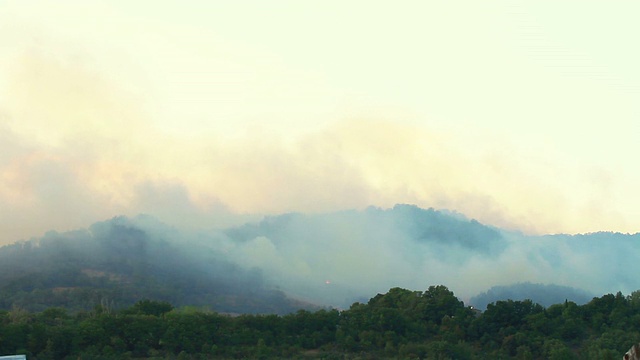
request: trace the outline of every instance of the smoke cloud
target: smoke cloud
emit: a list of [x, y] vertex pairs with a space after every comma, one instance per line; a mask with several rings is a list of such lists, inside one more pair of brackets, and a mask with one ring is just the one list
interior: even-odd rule
[[[432, 285], [444, 284], [467, 303], [475, 296], [489, 290], [492, 294], [472, 305], [484, 306], [489, 297], [508, 293], [510, 297], [526, 296], [535, 290], [538, 299], [554, 299], [579, 295], [582, 302], [590, 297], [621, 291], [626, 295], [640, 288], [640, 282], [625, 262], [614, 261], [640, 250], [639, 234], [599, 233], [580, 235], [529, 236], [483, 225], [460, 214], [421, 208], [410, 205], [397, 205], [389, 209], [375, 208], [315, 214], [294, 213], [267, 217], [261, 220], [217, 230], [199, 230], [170, 226], [145, 215], [129, 219], [122, 217], [92, 225], [89, 230], [64, 233], [50, 232], [32, 247], [46, 241], [47, 249], [67, 249], [50, 254], [54, 259], [39, 254], [51, 264], [82, 251], [88, 253], [79, 258], [105, 257], [89, 240], [79, 242], [77, 236], [99, 239], [106, 248], [122, 251], [107, 258], [116, 263], [124, 256], [163, 268], [162, 263], [180, 267], [180, 273], [204, 280], [217, 279], [248, 295], [256, 285], [261, 289], [278, 289], [294, 299], [313, 304], [346, 308], [356, 301], [364, 301], [393, 287], [423, 290]], [[163, 275], [156, 280], [170, 287], [173, 278]], [[162, 252], [146, 251], [138, 255], [135, 249], [164, 248]], [[102, 263], [88, 263], [83, 266], [116, 266]], [[176, 259], [167, 259], [169, 249], [176, 254]]]
[[[328, 105], [317, 113], [327, 118], [293, 127], [291, 117], [304, 120], [306, 112], [279, 114], [269, 107], [259, 114], [242, 112], [245, 102], [235, 103], [242, 116], [233, 117], [231, 112], [208, 114], [202, 96], [225, 92], [213, 79], [204, 85], [215, 87], [215, 93], [197, 92], [200, 101], [179, 102], [185, 119], [173, 119], [193, 127], [190, 131], [175, 132], [160, 119], [173, 80], [178, 90], [192, 84], [168, 75], [185, 74], [185, 64], [155, 63], [148, 65], [169, 79], [159, 91], [156, 87], [158, 79], [145, 72], [143, 64], [114, 59], [128, 53], [112, 44], [90, 46], [80, 33], [64, 44], [65, 35], [38, 36], [36, 42], [12, 28], [12, 51], [3, 51], [0, 90], [0, 244], [40, 235], [50, 229], [68, 230], [117, 215], [151, 214], [167, 222], [203, 228], [224, 227], [268, 214], [291, 212], [315, 213], [408, 203], [458, 211], [487, 224], [534, 234], [607, 230], [635, 231], [634, 216], [622, 202], [621, 189], [634, 189], [607, 169], [580, 165], [570, 166], [554, 152], [524, 149], [498, 134], [450, 132], [435, 125], [442, 119], [412, 121], [404, 111], [380, 105], [369, 110], [352, 112]], [[295, 90], [300, 84], [274, 60], [259, 65], [284, 77], [278, 104], [295, 104], [327, 94], [317, 82], [319, 93], [307, 93], [303, 101]], [[201, 74], [233, 74], [231, 64], [216, 63], [220, 68], [208, 68], [203, 60], [194, 71]], [[244, 58], [235, 80], [252, 78], [243, 71], [253, 67], [241, 49], [233, 49], [231, 56]], [[261, 79], [260, 93], [250, 93], [249, 99], [265, 95], [267, 88], [278, 81]], [[153, 54], [159, 54], [157, 38], [145, 39]], [[241, 118], [239, 126], [195, 126], [200, 123], [229, 124]], [[252, 87], [235, 84], [233, 97]], [[208, 59], [208, 52], [197, 59]]]
[[365, 299], [375, 293], [382, 293], [395, 286], [413, 289], [424, 289], [433, 284], [445, 284], [467, 303], [471, 297], [497, 285], [510, 285], [518, 283], [532, 283], [561, 285], [596, 295], [621, 291], [628, 294], [640, 287], [640, 283], [628, 270], [626, 264], [614, 261], [639, 250], [638, 234], [600, 233], [581, 235], [528, 236], [485, 226], [460, 215], [397, 204], [393, 209], [370, 208], [363, 211], [349, 211], [314, 215], [292, 214], [266, 218], [260, 222], [226, 230], [225, 252], [230, 258], [248, 268], [260, 268], [271, 283], [281, 287], [293, 296], [335, 306], [348, 306], [352, 301]]

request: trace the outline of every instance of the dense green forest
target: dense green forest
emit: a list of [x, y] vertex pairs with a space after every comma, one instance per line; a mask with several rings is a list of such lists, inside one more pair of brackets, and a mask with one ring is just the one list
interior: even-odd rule
[[486, 311], [480, 312], [466, 306], [445, 286], [433, 286], [423, 292], [396, 288], [372, 298], [366, 303], [355, 303], [347, 310], [324, 309], [312, 312], [304, 310], [285, 315], [248, 315], [232, 316], [195, 308], [175, 308], [169, 302], [144, 300], [124, 309], [115, 310], [104, 304], [96, 306], [93, 310], [71, 313], [61, 308], [49, 308], [40, 312], [31, 312], [18, 308], [0, 312], [0, 354], [27, 354], [30, 359], [116, 359], [139, 358], [173, 359], [246, 358], [269, 359], [290, 358], [363, 359], [619, 359], [640, 337], [640, 291], [627, 296], [608, 294], [581, 305], [566, 301], [546, 308], [531, 301], [499, 301], [488, 305]]

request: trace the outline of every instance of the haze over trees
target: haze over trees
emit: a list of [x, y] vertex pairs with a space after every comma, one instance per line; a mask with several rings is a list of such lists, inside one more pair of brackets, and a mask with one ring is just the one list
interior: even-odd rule
[[261, 221], [224, 229], [186, 230], [172, 227], [147, 216], [119, 217], [92, 225], [88, 228], [62, 233], [52, 231], [39, 238], [0, 247], [0, 308], [11, 309], [14, 305], [36, 311], [52, 306], [64, 306], [70, 309], [87, 310], [106, 302], [115, 307], [125, 307], [145, 298], [170, 302], [176, 306], [191, 305], [206, 306], [215, 311], [237, 313], [287, 313], [302, 308], [315, 309], [319, 306], [347, 308], [355, 301], [366, 301], [370, 295], [393, 287], [420, 288], [433, 283], [446, 284], [467, 303], [483, 308], [486, 303], [502, 299], [532, 299], [547, 306], [566, 299], [581, 304], [600, 294], [621, 292], [628, 293], [640, 288], [640, 279], [630, 273], [625, 262], [612, 261], [640, 251], [640, 234], [603, 233], [575, 235], [527, 236], [483, 225], [460, 214], [408, 205], [398, 205], [391, 209], [369, 208], [365, 210], [308, 215], [296, 213], [267, 217]]
[[[526, 236], [489, 227], [455, 213], [400, 204], [392, 209], [371, 209], [314, 215], [286, 214], [231, 228], [194, 231], [174, 228], [147, 216], [114, 218], [79, 230], [63, 233], [52, 231], [39, 238], [0, 247], [0, 342], [0, 353], [25, 353], [38, 359], [91, 358], [288, 358], [292, 357], [470, 359], [518, 358], [527, 359], [617, 358], [640, 338], [640, 332], [632, 330], [640, 318], [639, 292], [627, 290], [639, 284], [624, 262], [609, 261], [638, 249], [640, 236], [610, 233], [578, 235]], [[436, 280], [451, 280], [465, 295], [459, 299], [448, 286], [429, 286], [426, 291], [405, 290], [419, 283], [447, 283]], [[619, 285], [628, 296], [619, 291], [605, 291]], [[589, 293], [608, 293], [599, 297]]]
[[583, 290], [565, 286], [550, 284], [546, 285], [542, 284], [535, 284], [527, 282], [504, 286], [494, 286], [486, 291], [471, 298], [470, 303], [482, 310], [486, 309], [487, 305], [493, 302], [506, 299], [517, 300], [531, 300], [543, 306], [549, 306], [569, 300], [581, 305], [590, 301], [595, 296]]
[[[61, 234], [50, 232], [40, 239], [8, 245], [0, 249], [0, 308], [9, 309], [16, 307], [38, 312], [52, 306], [60, 306], [73, 310], [89, 310], [98, 304], [110, 308], [128, 306], [141, 299], [147, 298], [170, 302], [177, 305], [207, 306], [224, 312], [243, 313], [267, 312], [272, 313], [286, 313], [303, 308], [318, 308], [311, 305], [288, 299], [280, 290], [266, 288], [259, 269], [245, 269], [225, 259], [221, 254], [182, 247], [165, 239], [172, 234], [169, 227], [157, 228], [158, 233], [143, 229], [125, 218], [116, 218], [107, 222], [95, 224], [88, 229]], [[137, 219], [138, 224], [153, 220], [142, 217]]]

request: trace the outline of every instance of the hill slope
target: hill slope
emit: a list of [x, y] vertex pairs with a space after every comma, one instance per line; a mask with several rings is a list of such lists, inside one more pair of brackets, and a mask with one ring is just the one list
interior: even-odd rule
[[282, 292], [265, 287], [260, 270], [244, 269], [226, 260], [219, 254], [192, 244], [188, 248], [180, 246], [172, 237], [179, 236], [178, 232], [148, 218], [140, 217], [133, 220], [121, 217], [92, 225], [89, 229], [60, 234], [51, 231], [42, 238], [0, 248], [0, 308], [7, 309], [16, 306], [32, 310], [41, 310], [50, 306], [63, 306], [75, 309], [89, 309], [98, 304], [106, 304], [117, 307], [128, 306], [141, 299], [145, 298], [168, 301], [175, 305], [196, 305], [209, 307], [222, 312], [255, 313], [287, 313], [303, 307], [314, 307], [287, 298]]
[[[173, 228], [143, 216], [130, 219], [122, 217], [94, 224], [87, 229], [64, 233], [51, 232], [40, 238], [0, 248], [0, 307], [9, 308], [15, 305], [37, 310], [52, 305], [65, 305], [75, 308], [89, 308], [103, 302], [125, 307], [142, 298], [167, 301], [177, 306], [190, 305], [206, 306], [220, 312], [288, 312], [310, 304], [347, 308], [355, 301], [366, 301], [369, 294], [382, 292], [393, 287], [424, 289], [434, 284], [445, 284], [466, 300], [496, 285], [530, 283], [561, 286], [585, 290], [594, 295], [620, 291], [629, 293], [640, 288], [640, 280], [622, 259], [640, 251], [640, 234], [603, 233], [573, 235], [527, 236], [486, 226], [459, 214], [407, 205], [398, 205], [390, 209], [371, 208], [361, 211], [346, 211], [323, 214], [289, 214], [267, 217], [261, 221], [227, 229], [192, 231]], [[558, 298], [572, 298], [570, 294], [562, 294], [567, 288], [560, 288]]]
[[580, 305], [585, 304], [592, 300], [595, 296], [583, 290], [578, 289], [566, 286], [537, 284], [527, 282], [525, 283], [520, 283], [507, 286], [495, 286], [484, 292], [471, 298], [469, 303], [475, 307], [482, 310], [486, 309], [487, 304], [496, 302], [502, 300], [516, 300], [520, 301], [529, 300], [546, 307], [556, 304], [560, 304], [566, 301], [571, 301]]

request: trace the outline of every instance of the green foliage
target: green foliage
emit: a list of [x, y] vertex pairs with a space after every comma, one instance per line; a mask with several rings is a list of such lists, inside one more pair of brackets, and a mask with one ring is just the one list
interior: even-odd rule
[[0, 353], [23, 353], [38, 359], [71, 359], [80, 358], [108, 359], [145, 358], [170, 359], [235, 358], [274, 359], [286, 358], [369, 359], [379, 358], [426, 359], [617, 359], [634, 343], [639, 341], [640, 308], [635, 297], [609, 294], [581, 306], [568, 302], [545, 308], [530, 301], [502, 301], [490, 304], [485, 312], [478, 316], [465, 306], [445, 286], [433, 286], [423, 292], [394, 288], [385, 294], [378, 294], [365, 304], [355, 303], [347, 310], [300, 311], [286, 315], [242, 315], [234, 317], [192, 307], [174, 309], [170, 303], [145, 299], [123, 310], [70, 313], [62, 308], [48, 308], [36, 314], [19, 308], [0, 312]]
[[134, 314], [156, 316], [160, 316], [173, 310], [173, 307], [170, 303], [162, 301], [154, 301], [146, 299], [139, 301], [130, 308], [130, 312]]

